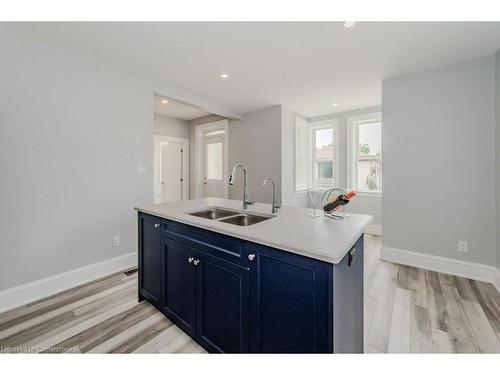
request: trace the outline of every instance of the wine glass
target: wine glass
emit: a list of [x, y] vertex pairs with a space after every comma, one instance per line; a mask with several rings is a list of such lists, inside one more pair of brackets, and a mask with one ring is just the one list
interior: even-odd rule
[[313, 208], [313, 213], [308, 215], [314, 218], [316, 217], [320, 217], [321, 215], [317, 213], [316, 213], [318, 202], [319, 204], [321, 193], [317, 187], [313, 187], [308, 191], [309, 199]]

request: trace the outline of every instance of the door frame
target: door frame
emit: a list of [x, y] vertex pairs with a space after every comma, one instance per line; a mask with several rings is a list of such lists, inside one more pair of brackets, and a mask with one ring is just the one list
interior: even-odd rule
[[213, 122], [195, 126], [195, 162], [194, 173], [195, 187], [194, 192], [196, 198], [203, 198], [203, 148], [202, 150], [203, 142], [203, 134], [209, 132], [217, 130], [225, 130], [224, 141], [224, 158], [223, 179], [225, 187], [224, 192], [225, 198], [228, 198], [228, 144], [229, 140], [228, 135], [228, 119]]
[[161, 198], [161, 192], [160, 195], [160, 199], [157, 199], [157, 191], [159, 184], [157, 180], [160, 176], [159, 168], [161, 155], [160, 152], [160, 144], [165, 142], [180, 143], [182, 146], [182, 187], [181, 200], [189, 199], [189, 139], [185, 138], [168, 136], [158, 134], [154, 134], [153, 138], [154, 142], [153, 169], [153, 199], [154, 203], [162, 203]]

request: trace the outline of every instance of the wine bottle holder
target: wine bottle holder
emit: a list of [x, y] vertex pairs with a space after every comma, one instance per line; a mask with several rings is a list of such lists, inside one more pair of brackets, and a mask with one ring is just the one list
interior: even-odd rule
[[[344, 220], [347, 216], [344, 211], [344, 206], [341, 206], [339, 209], [328, 212], [324, 210], [323, 209], [324, 216], [335, 220]], [[348, 193], [344, 190], [344, 189], [336, 187], [337, 188], [332, 188], [325, 191], [322, 196], [321, 198], [321, 202], [324, 207], [329, 201], [331, 195], [335, 193], [344, 194]]]

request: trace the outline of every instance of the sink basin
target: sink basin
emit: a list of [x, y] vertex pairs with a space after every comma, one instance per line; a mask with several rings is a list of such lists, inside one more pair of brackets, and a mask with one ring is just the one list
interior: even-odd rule
[[269, 219], [275, 217], [275, 215], [256, 214], [233, 210], [224, 208], [214, 207], [207, 207], [202, 210], [190, 213], [188, 214], [190, 215], [231, 224], [241, 226], [247, 226], [255, 224]]
[[204, 209], [204, 210], [192, 213], [190, 215], [196, 216], [213, 220], [215, 220], [237, 214], [239, 212], [215, 208], [210, 208], [208, 209]]
[[219, 221], [226, 223], [232, 224], [240, 226], [247, 226], [255, 224], [272, 218], [272, 217], [248, 214], [239, 214], [235, 216], [233, 216]]

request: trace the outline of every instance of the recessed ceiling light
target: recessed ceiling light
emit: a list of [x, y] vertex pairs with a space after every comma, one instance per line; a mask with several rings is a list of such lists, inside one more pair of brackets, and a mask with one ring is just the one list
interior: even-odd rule
[[345, 28], [349, 28], [353, 27], [356, 23], [355, 21], [346, 21], [345, 23], [344, 21], [344, 26]]
[[164, 99], [160, 101], [162, 102], [160, 103], [167, 104], [168, 104], [168, 100]]
[[228, 74], [222, 73], [221, 75], [220, 73], [220, 78], [225, 79], [226, 79], [230, 76]]
[[337, 103], [332, 103], [332, 106], [336, 107], [340, 104]]

